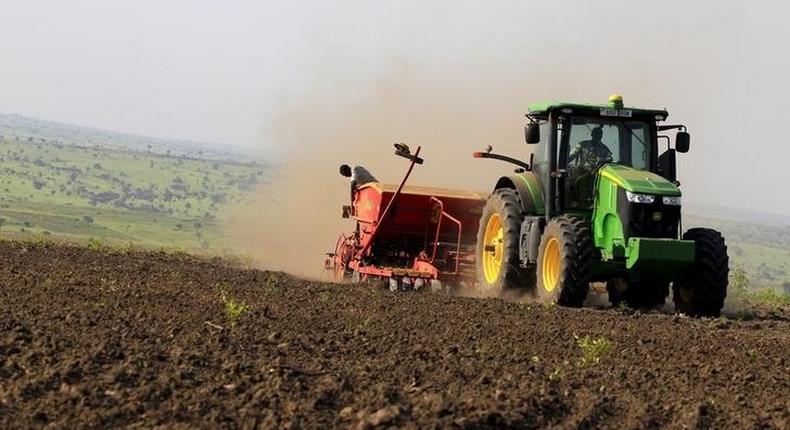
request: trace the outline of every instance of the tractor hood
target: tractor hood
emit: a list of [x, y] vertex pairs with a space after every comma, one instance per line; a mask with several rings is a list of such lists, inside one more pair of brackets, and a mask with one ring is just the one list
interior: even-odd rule
[[600, 169], [600, 175], [610, 180], [618, 186], [627, 191], [635, 193], [668, 196], [680, 196], [681, 192], [675, 184], [656, 174], [648, 171], [638, 170], [627, 166], [615, 164], [609, 164]]

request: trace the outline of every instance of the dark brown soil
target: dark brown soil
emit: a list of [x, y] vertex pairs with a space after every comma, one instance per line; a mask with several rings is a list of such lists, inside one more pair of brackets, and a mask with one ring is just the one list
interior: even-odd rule
[[[0, 243], [0, 428], [202, 427], [207, 428], [367, 428], [379, 425], [412, 428], [790, 428], [790, 323], [784, 313], [745, 322], [726, 319], [698, 320], [666, 314], [587, 309], [575, 310], [488, 299], [456, 298], [420, 293], [398, 293], [358, 286], [311, 283], [276, 273], [231, 268], [220, 261], [160, 253], [114, 253], [51, 245], [24, 245]], [[584, 365], [577, 338], [606, 337], [613, 346], [598, 362]], [[232, 325], [222, 304], [224, 296], [251, 308]]]

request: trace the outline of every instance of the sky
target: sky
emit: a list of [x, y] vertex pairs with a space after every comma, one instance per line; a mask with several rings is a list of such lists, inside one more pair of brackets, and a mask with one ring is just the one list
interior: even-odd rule
[[[614, 91], [623, 94], [627, 105], [668, 108], [671, 122], [684, 122], [692, 135], [691, 152], [680, 157], [679, 166], [686, 201], [790, 214], [790, 194], [786, 190], [790, 145], [783, 133], [790, 106], [790, 59], [783, 44], [790, 39], [790, 27], [784, 25], [790, 6], [782, 1], [666, 1], [659, 4], [633, 1], [354, 1], [60, 0], [0, 1], [0, 111], [141, 134], [247, 146], [282, 153], [301, 143], [283, 137], [288, 128], [329, 128], [341, 121], [346, 132], [376, 111], [398, 118], [398, 128], [382, 127], [382, 138], [431, 146], [430, 137], [440, 149], [452, 144], [465, 153], [489, 143], [502, 152], [525, 156], [522, 133], [527, 104], [544, 99], [602, 102]], [[345, 132], [344, 139], [376, 137]], [[474, 185], [491, 182], [490, 177], [480, 178]]]

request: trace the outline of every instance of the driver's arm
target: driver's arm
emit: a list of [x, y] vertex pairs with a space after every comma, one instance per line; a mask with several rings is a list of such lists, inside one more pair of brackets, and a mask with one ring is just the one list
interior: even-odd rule
[[569, 164], [579, 158], [583, 149], [583, 142], [580, 142], [580, 143], [576, 145], [569, 157], [568, 160], [568, 164]]
[[579, 165], [583, 164], [585, 159], [590, 157], [583, 155], [589, 152], [594, 148], [591, 141], [585, 140], [578, 143], [572, 152], [568, 159], [568, 164], [574, 161]]
[[601, 142], [597, 145], [597, 152], [598, 157], [602, 160], [613, 160], [612, 153], [608, 146], [607, 146]]

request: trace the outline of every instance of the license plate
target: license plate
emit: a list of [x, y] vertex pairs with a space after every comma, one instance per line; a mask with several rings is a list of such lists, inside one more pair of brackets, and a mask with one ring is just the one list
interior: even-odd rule
[[632, 117], [632, 111], [629, 109], [619, 109], [603, 108], [600, 112], [601, 116], [620, 117], [625, 117], [629, 118]]

